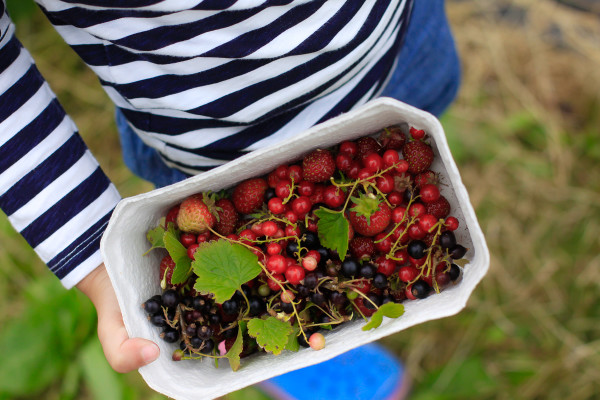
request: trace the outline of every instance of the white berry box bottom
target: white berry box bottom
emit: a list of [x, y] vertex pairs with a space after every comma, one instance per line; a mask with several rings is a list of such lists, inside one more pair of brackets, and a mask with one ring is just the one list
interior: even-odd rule
[[[169, 397], [177, 399], [212, 399], [287, 372], [325, 361], [352, 349], [427, 321], [455, 315], [464, 308], [472, 292], [487, 272], [489, 265], [489, 255], [486, 242], [450, 151], [440, 122], [433, 115], [389, 98], [380, 98], [305, 131], [275, 146], [255, 151], [208, 172], [169, 186], [122, 200], [115, 209], [101, 243], [103, 258], [118, 299], [129, 336], [149, 339], [160, 345], [161, 355], [155, 362], [141, 368], [139, 372], [151, 388]], [[310, 348], [301, 348], [298, 352], [284, 351], [278, 355], [259, 353], [242, 359], [242, 367], [233, 372], [226, 360], [221, 360], [218, 368], [211, 359], [172, 361], [172, 355], [178, 344], [164, 342], [159, 336], [161, 330], [150, 324], [141, 305], [151, 297], [161, 293], [158, 265], [162, 256], [157, 250], [144, 255], [151, 246], [145, 236], [171, 208], [195, 193], [227, 189], [246, 179], [264, 175], [281, 165], [299, 160], [305, 155], [318, 148], [330, 148], [344, 141], [377, 134], [384, 128], [405, 123], [426, 132], [435, 157], [430, 169], [440, 175], [440, 192], [448, 199], [454, 216], [461, 222], [454, 233], [458, 242], [468, 249], [464, 257], [468, 262], [464, 267], [460, 279], [441, 292], [424, 299], [405, 301], [405, 312], [401, 317], [393, 319], [385, 318], [378, 328], [365, 331], [361, 330], [366, 322], [361, 319], [345, 323], [339, 328], [325, 333], [326, 347], [318, 352]]]

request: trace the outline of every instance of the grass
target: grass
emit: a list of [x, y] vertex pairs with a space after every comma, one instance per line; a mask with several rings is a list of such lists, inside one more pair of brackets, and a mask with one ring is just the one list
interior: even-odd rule
[[[473, 295], [464, 311], [453, 317], [429, 322], [381, 340], [404, 361], [413, 381], [412, 399], [591, 399], [600, 397], [600, 223], [600, 73], [599, 18], [550, 1], [513, 0], [484, 2], [448, 1], [447, 5], [463, 64], [463, 82], [458, 99], [442, 119], [453, 153], [487, 239], [492, 258], [491, 269]], [[0, 221], [0, 340], [4, 358], [0, 371], [0, 398], [90, 399], [111, 398], [135, 399], [164, 398], [150, 391], [136, 373], [117, 375], [107, 368], [95, 336], [94, 311], [88, 301], [74, 291], [64, 291], [3, 217]], [[150, 186], [130, 174], [120, 160], [119, 144], [112, 116], [113, 109], [94, 77], [60, 40], [39, 13], [24, 12], [18, 22], [19, 34], [77, 125], [93, 153], [124, 196], [148, 191]], [[255, 391], [232, 394], [229, 399], [260, 397]], [[53, 348], [47, 363], [41, 363], [39, 353]], [[66, 325], [74, 329], [57, 329]]]

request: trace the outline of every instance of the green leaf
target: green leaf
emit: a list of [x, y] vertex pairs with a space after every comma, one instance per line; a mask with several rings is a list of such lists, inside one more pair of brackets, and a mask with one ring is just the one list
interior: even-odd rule
[[248, 334], [252, 337], [256, 338], [258, 345], [265, 350], [274, 354], [277, 355], [281, 353], [288, 343], [290, 334], [293, 332], [292, 326], [288, 323], [271, 316], [266, 319], [254, 318], [248, 322]]
[[196, 251], [195, 259], [192, 263], [193, 271], [198, 277], [194, 288], [201, 293], [210, 293], [214, 295], [215, 302], [220, 303], [230, 299], [233, 295], [242, 285], [258, 276], [262, 269], [258, 263], [258, 257], [251, 251], [242, 245], [233, 243], [226, 240], [217, 240], [209, 243], [201, 247]]
[[241, 363], [240, 359], [240, 355], [243, 349], [243, 336], [246, 329], [246, 321], [241, 320], [238, 323], [239, 328], [235, 342], [229, 350], [225, 355], [226, 358], [228, 358], [230, 365], [233, 371], [237, 371], [240, 367]]
[[456, 264], [462, 268], [463, 268], [468, 264], [470, 263], [470, 260], [463, 258], [461, 259], [452, 260], [452, 263]]
[[390, 302], [379, 307], [379, 308], [371, 317], [370, 322], [365, 325], [362, 329], [364, 331], [379, 327], [383, 320], [383, 316], [390, 318], [397, 318], [404, 314], [404, 305], [396, 303]]
[[285, 349], [289, 351], [296, 352], [299, 350], [300, 346], [298, 339], [299, 329], [297, 325], [295, 325], [292, 332], [288, 337], [288, 341], [286, 345], [285, 344]]
[[333, 211], [323, 207], [322, 207], [314, 212], [319, 219], [317, 223], [318, 233], [319, 238], [322, 245], [332, 250], [337, 251], [342, 261], [345, 257], [348, 249], [349, 235], [349, 222], [342, 213]]
[[175, 266], [171, 280], [172, 284], [177, 284], [185, 282], [191, 273], [191, 261], [187, 254], [187, 249], [181, 243], [176, 235], [170, 231], [166, 231], [163, 238], [167, 250], [175, 263]]
[[155, 228], [148, 231], [146, 235], [147, 240], [150, 242], [151, 246], [144, 254], [145, 255], [149, 253], [152, 250], [156, 248], [164, 248], [165, 246], [164, 241], [165, 229], [160, 225]]

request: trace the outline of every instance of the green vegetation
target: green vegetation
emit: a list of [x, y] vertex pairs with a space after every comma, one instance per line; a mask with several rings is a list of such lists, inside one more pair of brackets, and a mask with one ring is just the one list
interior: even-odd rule
[[[381, 341], [404, 361], [413, 381], [413, 400], [490, 399], [593, 399], [600, 394], [600, 240], [600, 71], [600, 30], [597, 18], [545, 0], [534, 4], [519, 0], [481, 2], [471, 0], [447, 3], [465, 73], [458, 100], [442, 119], [452, 151], [491, 249], [491, 269], [474, 293], [465, 310], [458, 315], [416, 326]], [[89, 301], [76, 291], [64, 291], [2, 215], [0, 219], [0, 343], [0, 399], [164, 399], [147, 387], [137, 373], [114, 374], [104, 359], [96, 335], [95, 312]], [[82, 136], [124, 197], [150, 190], [151, 186], [132, 176], [122, 163], [111, 105], [94, 76], [60, 39], [39, 11], [14, 0], [9, 2], [17, 21], [19, 35], [65, 107], [79, 126]], [[498, 3], [525, 11], [527, 24], [498, 17]], [[255, 388], [227, 396], [228, 400], [264, 398]]]

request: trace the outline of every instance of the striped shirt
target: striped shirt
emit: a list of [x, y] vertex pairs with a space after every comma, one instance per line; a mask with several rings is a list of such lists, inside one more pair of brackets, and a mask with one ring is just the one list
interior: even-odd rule
[[[365, 103], [382, 91], [393, 68], [408, 24], [412, 0], [70, 0], [36, 0], [57, 31], [99, 78], [109, 97], [125, 116], [131, 127], [146, 144], [156, 149], [166, 164], [190, 174], [202, 172], [259, 148], [276, 143], [329, 118]], [[76, 129], [41, 76], [27, 51], [19, 44], [2, 0], [0, 11], [0, 206], [14, 225], [67, 288], [75, 284], [100, 263], [99, 240], [119, 196], [81, 140]]]

